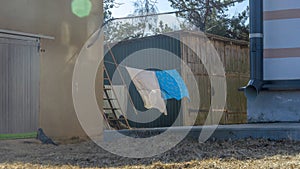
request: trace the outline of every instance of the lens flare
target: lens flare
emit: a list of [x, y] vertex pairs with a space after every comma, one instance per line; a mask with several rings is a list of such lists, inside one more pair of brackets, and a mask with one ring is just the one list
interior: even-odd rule
[[90, 13], [92, 9], [92, 4], [90, 0], [73, 0], [71, 5], [72, 11], [72, 13], [80, 18], [82, 18], [90, 15]]

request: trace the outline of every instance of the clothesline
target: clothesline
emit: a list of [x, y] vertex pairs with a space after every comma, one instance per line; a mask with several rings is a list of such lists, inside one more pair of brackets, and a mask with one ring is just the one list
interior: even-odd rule
[[128, 67], [128, 66], [116, 63], [108, 61], [105, 61], [103, 62], [107, 63], [119, 66], [124, 68]]
[[[104, 61], [105, 63], [108, 63], [108, 64], [113, 64], [113, 65], [116, 65], [118, 68], [119, 66], [126, 69], [126, 67], [132, 67], [132, 66], [127, 66], [128, 65], [118, 64], [118, 63], [110, 62], [110, 61]], [[176, 70], [180, 72], [179, 70], [181, 69], [176, 68], [172, 69], [173, 70], [175, 69]], [[171, 70], [171, 69], [170, 70]]]

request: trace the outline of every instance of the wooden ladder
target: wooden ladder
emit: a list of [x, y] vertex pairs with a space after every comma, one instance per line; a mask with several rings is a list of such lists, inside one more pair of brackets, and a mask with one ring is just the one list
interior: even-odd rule
[[[109, 106], [104, 108], [104, 118], [107, 122], [108, 127], [112, 129], [111, 125], [116, 127], [112, 127], [116, 129], [121, 129], [126, 128], [131, 129], [130, 124], [129, 126], [128, 120], [126, 114], [123, 113], [121, 107], [120, 108], [120, 103], [116, 97], [116, 94], [113, 88], [112, 81], [109, 75], [109, 73], [104, 63], [104, 82], [109, 82], [107, 83], [109, 87], [109, 88], [104, 87], [104, 101], [107, 101]], [[138, 112], [135, 107], [127, 86], [121, 72], [117, 66], [121, 66], [118, 64], [116, 59], [109, 44], [107, 44], [107, 47], [113, 61], [112, 63], [108, 63], [114, 65], [116, 70], [115, 71], [120, 75], [120, 79], [125, 88], [129, 101], [131, 104], [133, 108], [134, 113], [138, 115]], [[111, 111], [112, 113], [110, 118], [108, 115], [109, 114], [105, 114], [105, 111]], [[121, 119], [120, 117], [118, 118], [116, 113], [117, 111], [121, 112]], [[112, 107], [114, 106], [113, 101], [115, 101], [116, 102], [118, 107]], [[111, 98], [109, 94], [109, 90], [111, 93], [115, 98]]]
[[[118, 99], [115, 91], [114, 90], [111, 79], [110, 78], [106, 68], [104, 64], [104, 82], [107, 82], [108, 85], [104, 85], [103, 92], [104, 90], [104, 99], [103, 97], [104, 102], [106, 102], [109, 104], [103, 104], [109, 107], [103, 107], [104, 112], [103, 117], [104, 115], [104, 120], [106, 121], [107, 125], [108, 128], [113, 129], [119, 130], [124, 129], [130, 129], [130, 126], [127, 119], [125, 114], [124, 114]], [[119, 117], [118, 118], [117, 112], [120, 112], [121, 116]]]

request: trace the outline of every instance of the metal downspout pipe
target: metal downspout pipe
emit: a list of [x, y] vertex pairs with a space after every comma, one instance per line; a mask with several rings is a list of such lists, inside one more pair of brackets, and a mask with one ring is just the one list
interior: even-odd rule
[[248, 84], [244, 89], [245, 94], [248, 100], [249, 99], [255, 99], [261, 90], [264, 83], [263, 62], [264, 61], [263, 54], [263, 4], [263, 0], [250, 0], [250, 73], [250, 80]]

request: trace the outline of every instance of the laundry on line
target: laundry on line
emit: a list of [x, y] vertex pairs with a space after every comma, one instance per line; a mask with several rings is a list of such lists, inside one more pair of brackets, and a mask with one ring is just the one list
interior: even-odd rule
[[162, 97], [162, 96], [158, 81], [156, 77], [155, 72], [132, 68], [126, 67], [127, 70], [132, 80], [144, 103], [144, 107], [148, 109], [152, 108], [156, 108], [161, 112], [167, 115], [167, 112], [165, 103]]
[[148, 109], [153, 108], [157, 108], [161, 112], [167, 115], [166, 105], [164, 100], [173, 99], [180, 100], [185, 97], [190, 99], [188, 90], [184, 82], [179, 73], [175, 70], [151, 71], [139, 69], [134, 68], [126, 67], [131, 79], [132, 80], [144, 103], [144, 107]]
[[180, 100], [185, 97], [186, 97], [189, 99], [190, 99], [189, 95], [188, 90], [184, 82], [179, 73], [175, 70], [167, 70], [163, 71], [156, 71], [156, 76], [158, 80], [163, 97], [165, 100], [169, 99], [173, 99]]

